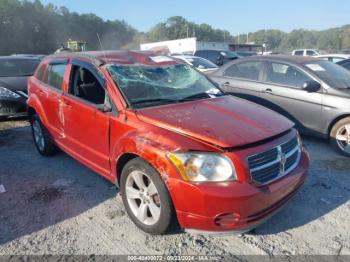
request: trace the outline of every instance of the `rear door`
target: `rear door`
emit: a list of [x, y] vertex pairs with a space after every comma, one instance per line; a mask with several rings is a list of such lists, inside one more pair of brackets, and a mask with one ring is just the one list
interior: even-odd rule
[[264, 65], [264, 62], [258, 61], [252, 60], [254, 61], [247, 61], [239, 63], [236, 63], [230, 66], [223, 71], [221, 76], [214, 79], [219, 83], [222, 89], [226, 92], [234, 95], [238, 97], [246, 99], [261, 104], [261, 92], [265, 86], [261, 82]]
[[97, 68], [90, 64], [79, 60], [72, 60], [70, 66], [70, 71], [69, 84], [62, 97], [62, 108], [64, 120], [63, 126], [65, 137], [64, 146], [68, 152], [98, 173], [106, 177], [110, 176], [109, 141], [109, 127], [110, 113], [101, 111], [101, 109], [105, 102], [108, 94], [105, 88], [105, 83]]
[[266, 101], [264, 105], [284, 115], [296, 123], [298, 127], [305, 131], [314, 130], [319, 130], [320, 129], [319, 125], [322, 111], [322, 102], [323, 94], [322, 89], [316, 92], [308, 92], [302, 89], [302, 86], [305, 81], [309, 81], [316, 80], [306, 73], [306, 72], [295, 66], [290, 64], [279, 62], [271, 62], [273, 61], [267, 63], [266, 72], [264, 76], [264, 89], [261, 97]]
[[60, 113], [60, 102], [63, 88], [68, 84], [64, 81], [65, 75], [67, 72], [67, 59], [58, 59], [50, 62], [47, 68], [47, 71], [38, 90], [39, 97], [45, 111], [47, 117], [47, 121], [48, 125], [47, 128], [51, 134], [56, 140], [60, 140], [62, 137], [63, 128], [62, 130], [62, 116]]

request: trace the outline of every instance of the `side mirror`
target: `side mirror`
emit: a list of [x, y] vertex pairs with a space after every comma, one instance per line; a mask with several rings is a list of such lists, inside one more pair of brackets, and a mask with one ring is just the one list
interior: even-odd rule
[[316, 92], [321, 89], [321, 84], [319, 82], [315, 81], [305, 81], [302, 85], [302, 89], [308, 92]]
[[204, 69], [206, 68], [202, 65], [200, 65], [196, 68], [200, 69]]

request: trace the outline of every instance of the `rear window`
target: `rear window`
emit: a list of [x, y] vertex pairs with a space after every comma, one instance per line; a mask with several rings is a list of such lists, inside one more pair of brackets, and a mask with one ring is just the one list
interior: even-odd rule
[[40, 61], [36, 59], [1, 59], [0, 62], [0, 77], [8, 77], [27, 76], [32, 76], [34, 73]]

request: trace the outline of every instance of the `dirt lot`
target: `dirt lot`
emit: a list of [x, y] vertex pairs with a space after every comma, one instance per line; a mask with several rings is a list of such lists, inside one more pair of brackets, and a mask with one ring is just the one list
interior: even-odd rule
[[253, 232], [242, 236], [221, 236], [193, 235], [179, 231], [165, 236], [150, 236], [137, 229], [126, 215], [118, 190], [110, 184], [62, 152], [51, 158], [41, 157], [36, 151], [33, 144], [30, 129], [25, 121], [0, 122], [0, 184], [4, 185], [6, 192], [0, 194], [0, 255], [19, 254], [146, 254], [194, 255], [199, 254], [224, 255], [257, 254], [290, 256], [296, 254], [325, 254], [329, 255], [350, 254], [350, 160], [340, 156], [332, 150], [326, 142], [304, 137], [304, 142], [311, 155], [312, 163], [306, 184], [288, 206], [266, 223], [262, 225]]

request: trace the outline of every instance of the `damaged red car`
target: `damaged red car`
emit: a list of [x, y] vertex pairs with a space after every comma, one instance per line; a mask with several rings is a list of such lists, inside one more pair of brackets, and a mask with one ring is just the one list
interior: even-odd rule
[[35, 146], [41, 155], [50, 156], [59, 148], [97, 173], [119, 186], [127, 213], [138, 227], [151, 234], [164, 234], [173, 225], [179, 224], [182, 229], [212, 232], [244, 232], [256, 227], [274, 214], [296, 194], [304, 182], [309, 164], [309, 159], [298, 134], [289, 120], [265, 108], [225, 94], [217, 85], [189, 65], [169, 57], [134, 51], [107, 51], [103, 52], [69, 53], [51, 56], [43, 60], [28, 84], [29, 96], [27, 103]]

